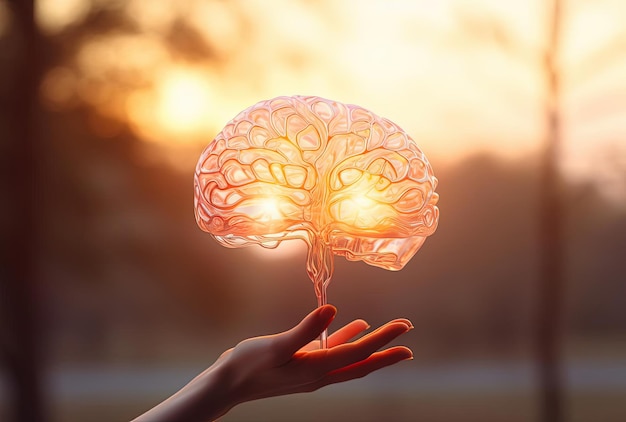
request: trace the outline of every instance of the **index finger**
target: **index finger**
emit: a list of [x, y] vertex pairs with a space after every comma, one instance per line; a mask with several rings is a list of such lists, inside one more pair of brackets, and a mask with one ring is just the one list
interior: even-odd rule
[[325, 305], [313, 311], [302, 320], [298, 325], [291, 329], [282, 333], [275, 335], [275, 350], [280, 352], [281, 356], [287, 359], [317, 337], [322, 331], [328, 327], [335, 315], [337, 310], [333, 305]]

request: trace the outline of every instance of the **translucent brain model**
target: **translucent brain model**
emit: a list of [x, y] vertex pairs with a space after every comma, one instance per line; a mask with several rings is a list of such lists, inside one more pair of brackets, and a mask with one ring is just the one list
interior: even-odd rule
[[202, 153], [195, 172], [194, 183], [196, 220], [201, 229], [212, 234], [218, 242], [227, 247], [237, 247], [255, 244], [273, 248], [286, 239], [303, 239], [308, 245], [307, 272], [314, 284], [319, 304], [326, 304], [326, 288], [333, 273], [333, 253], [354, 261], [361, 260], [371, 265], [391, 270], [400, 270], [435, 230], [438, 222], [436, 179], [426, 157], [413, 140], [397, 125], [363, 108], [312, 96], [292, 96], [262, 101], [248, 108], [231, 120]]

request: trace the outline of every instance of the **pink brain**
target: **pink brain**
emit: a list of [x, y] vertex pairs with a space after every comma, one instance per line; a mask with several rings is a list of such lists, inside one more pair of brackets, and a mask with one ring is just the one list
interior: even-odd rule
[[358, 106], [345, 104], [312, 96], [293, 96], [262, 101], [245, 110], [231, 120], [202, 153], [195, 172], [195, 216], [200, 227], [211, 234], [223, 245], [233, 247], [255, 244], [274, 246], [284, 240], [298, 238], [306, 240], [310, 246], [323, 244], [328, 253], [345, 256], [348, 260], [362, 260], [372, 265], [394, 270], [402, 268], [437, 227], [438, 215], [436, 187], [437, 180], [428, 161], [413, 139], [394, 123]]

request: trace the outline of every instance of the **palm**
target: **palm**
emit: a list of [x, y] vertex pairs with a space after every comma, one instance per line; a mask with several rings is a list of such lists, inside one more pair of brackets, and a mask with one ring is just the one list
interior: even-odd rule
[[363, 377], [371, 372], [402, 360], [411, 358], [412, 352], [404, 346], [398, 346], [379, 351], [385, 345], [412, 327], [410, 321], [403, 319], [396, 319], [354, 341], [350, 341], [370, 327], [364, 320], [355, 320], [341, 328], [328, 337], [328, 349], [319, 349], [319, 342], [314, 340], [327, 324], [321, 323], [313, 318], [316, 310], [291, 330], [278, 334], [252, 338], [242, 342], [222, 355], [215, 365], [236, 368], [237, 377], [233, 380], [242, 402], [261, 398], [316, 390], [326, 385]]

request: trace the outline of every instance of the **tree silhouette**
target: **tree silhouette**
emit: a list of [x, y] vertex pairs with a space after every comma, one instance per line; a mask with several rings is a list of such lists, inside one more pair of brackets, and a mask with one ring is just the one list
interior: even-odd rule
[[541, 74], [544, 88], [541, 105], [544, 122], [543, 144], [541, 156], [538, 217], [539, 221], [539, 248], [540, 254], [537, 305], [535, 319], [535, 351], [539, 371], [540, 393], [540, 419], [546, 422], [558, 422], [563, 420], [563, 404], [560, 336], [563, 323], [564, 271], [564, 240], [563, 227], [565, 216], [562, 194], [563, 182], [560, 170], [560, 160], [563, 148], [562, 123], [563, 108], [562, 101], [564, 75], [570, 76], [579, 84], [613, 63], [621, 54], [626, 43], [626, 30], [621, 33], [570, 69], [565, 69], [560, 61], [562, 55], [564, 6], [565, 2], [561, 0], [553, 0], [545, 4], [547, 36], [543, 50], [538, 52], [517, 41], [506, 29], [505, 23], [488, 16], [477, 19], [471, 14], [460, 15], [463, 31], [473, 36], [474, 41], [492, 43], [526, 63], [539, 63], [536, 69]]
[[540, 238], [540, 267], [538, 291], [538, 303], [536, 321], [536, 345], [541, 387], [540, 406], [541, 420], [547, 422], [559, 422], [563, 420], [562, 374], [560, 340], [564, 277], [563, 270], [562, 199], [560, 198], [559, 149], [561, 141], [560, 105], [560, 76], [557, 63], [559, 51], [559, 35], [561, 28], [561, 0], [553, 0], [551, 4], [548, 41], [544, 57], [544, 71], [546, 86], [545, 109], [545, 145], [542, 159], [539, 220]]
[[10, 67], [13, 77], [8, 89], [7, 102], [3, 106], [3, 115], [8, 116], [5, 150], [4, 176], [7, 192], [8, 211], [5, 238], [3, 283], [7, 284], [2, 295], [3, 322], [7, 323], [8, 341], [2, 348], [7, 358], [13, 396], [13, 415], [16, 420], [31, 421], [41, 421], [45, 418], [41, 380], [42, 356], [39, 304], [38, 249], [39, 241], [37, 229], [38, 223], [36, 192], [38, 188], [38, 167], [39, 163], [38, 144], [36, 140], [37, 116], [37, 88], [41, 71], [40, 50], [40, 36], [34, 18], [34, 0], [11, 2], [15, 28], [13, 35], [19, 48]]

